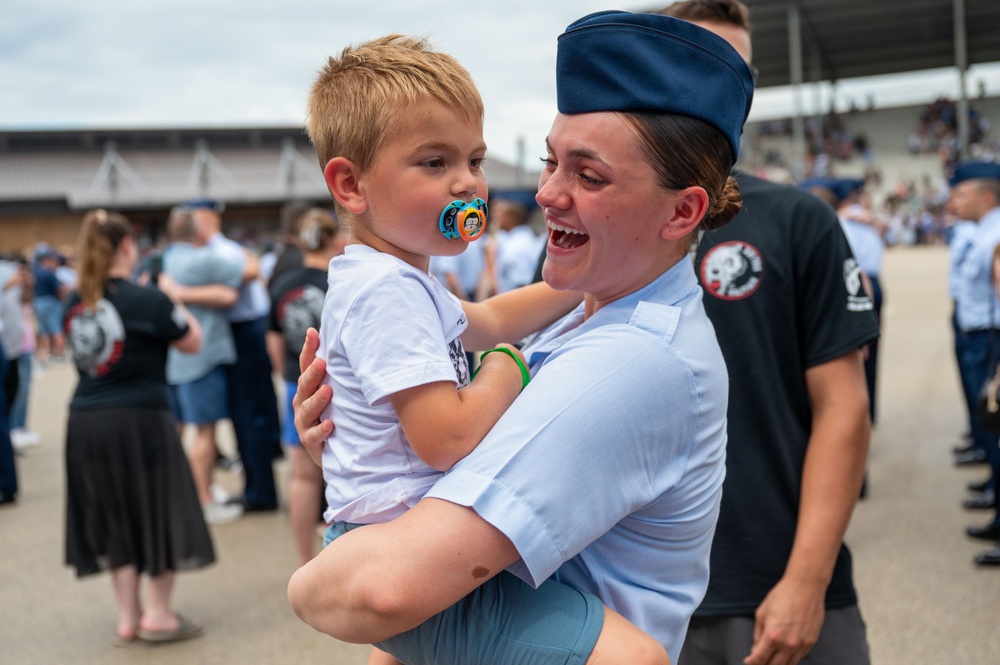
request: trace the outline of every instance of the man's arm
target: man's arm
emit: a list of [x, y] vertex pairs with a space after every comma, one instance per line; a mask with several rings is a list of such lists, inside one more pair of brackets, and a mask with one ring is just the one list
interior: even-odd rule
[[812, 429], [804, 462], [799, 512], [794, 543], [784, 574], [757, 609], [754, 642], [750, 655], [745, 660], [746, 665], [793, 665], [806, 655], [817, 639], [825, 616], [824, 600], [841, 544], [860, 491], [866, 462], [869, 440], [868, 400], [861, 354], [859, 350], [806, 370], [806, 384], [813, 407]]
[[298, 616], [315, 629], [346, 642], [372, 643], [411, 629], [456, 602], [518, 559], [518, 554], [509, 539], [470, 509], [438, 499], [425, 499], [403, 515], [386, 524], [370, 525], [355, 529], [338, 538], [292, 576], [288, 588], [289, 602]]

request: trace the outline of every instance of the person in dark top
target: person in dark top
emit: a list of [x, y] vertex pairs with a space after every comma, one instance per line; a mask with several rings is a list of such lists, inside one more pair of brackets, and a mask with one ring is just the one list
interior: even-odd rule
[[[195, 318], [160, 292], [129, 283], [139, 257], [130, 222], [119, 214], [96, 210], [86, 213], [79, 238], [80, 275], [79, 290], [68, 297], [62, 325], [80, 378], [70, 404], [65, 455], [67, 484], [66, 561], [82, 577], [110, 569], [118, 608], [117, 640], [124, 643], [138, 638], [158, 642], [190, 638], [201, 634], [201, 626], [174, 613], [171, 603], [175, 571], [205, 567], [216, 559], [191, 474], [168, 404], [165, 364], [168, 346], [191, 353], [200, 347], [201, 330]], [[140, 596], [140, 579], [148, 575], [144, 603]]]
[[52, 357], [61, 358], [64, 352], [64, 340], [61, 332], [60, 323], [63, 306], [62, 299], [65, 293], [56, 275], [56, 269], [59, 264], [59, 257], [52, 249], [46, 249], [37, 256], [34, 271], [34, 302], [38, 331], [38, 340], [36, 356], [40, 364], [44, 366]]
[[301, 566], [307, 563], [314, 555], [316, 537], [317, 511], [323, 504], [324, 483], [321, 469], [311, 459], [302, 446], [294, 425], [291, 405], [300, 375], [298, 357], [309, 327], [319, 329], [324, 300], [328, 282], [328, 264], [333, 257], [343, 253], [346, 236], [331, 213], [323, 208], [312, 208], [300, 217], [298, 246], [303, 250], [303, 265], [291, 268], [270, 283], [271, 306], [267, 344], [272, 364], [283, 376], [285, 385], [285, 405], [281, 437], [288, 448], [291, 462], [291, 475], [288, 494], [289, 515]]
[[[879, 336], [873, 304], [863, 288], [860, 270], [832, 207], [807, 192], [736, 172], [743, 204], [741, 212], [726, 227], [703, 234], [694, 263], [704, 294], [704, 305], [727, 363], [730, 385], [726, 473], [718, 522], [712, 545], [708, 590], [692, 619], [677, 665], [795, 663], [808, 655], [809, 664], [862, 665], [869, 662], [868, 644], [852, 578], [851, 557], [842, 540], [860, 491], [871, 430], [861, 348]], [[688, 20], [725, 38], [750, 63], [750, 29], [747, 8], [737, 0], [687, 0], [669, 5], [662, 13]]]

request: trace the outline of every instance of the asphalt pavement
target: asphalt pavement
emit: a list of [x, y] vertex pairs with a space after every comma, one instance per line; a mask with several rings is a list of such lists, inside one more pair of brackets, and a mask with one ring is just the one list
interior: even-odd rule
[[[875, 665], [946, 663], [950, 665], [995, 665], [1000, 659], [1000, 568], [975, 568], [971, 558], [989, 544], [966, 538], [964, 526], [987, 521], [991, 513], [965, 511], [961, 506], [966, 483], [986, 476], [985, 467], [955, 468], [949, 452], [964, 426], [949, 325], [951, 305], [946, 292], [947, 250], [941, 246], [889, 249], [882, 278], [885, 295], [879, 393], [879, 419], [872, 438], [867, 498], [859, 503], [847, 539], [854, 555], [855, 576]], [[119, 648], [113, 642], [116, 613], [108, 574], [78, 580], [63, 563], [64, 495], [63, 445], [67, 403], [75, 382], [75, 372], [67, 365], [51, 365], [33, 381], [28, 426], [42, 435], [42, 443], [18, 456], [21, 491], [17, 505], [0, 507], [0, 665], [97, 664], [140, 663], [147, 665], [230, 664], [363, 665], [370, 648], [340, 643], [301, 624], [288, 607], [284, 590], [297, 561], [285, 512], [250, 514], [235, 523], [211, 527], [219, 561], [212, 567], [177, 576], [176, 609], [206, 625], [204, 636], [187, 642], [159, 645], [135, 643]], [[239, 474], [219, 471], [218, 481], [235, 494], [240, 488]], [[222, 447], [232, 451], [232, 432], [227, 423], [222, 426]], [[289, 467], [281, 461], [275, 466], [283, 493]]]

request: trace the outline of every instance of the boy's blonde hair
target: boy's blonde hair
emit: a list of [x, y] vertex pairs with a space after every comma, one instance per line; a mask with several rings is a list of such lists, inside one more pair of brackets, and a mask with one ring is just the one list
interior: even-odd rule
[[471, 75], [450, 55], [433, 51], [427, 40], [403, 35], [389, 35], [355, 46], [346, 47], [338, 58], [330, 57], [311, 87], [308, 103], [307, 130], [323, 169], [333, 157], [342, 156], [350, 160], [364, 173], [374, 165], [378, 150], [392, 134], [393, 126], [411, 104], [429, 98], [466, 113], [469, 119], [483, 121], [484, 105]]

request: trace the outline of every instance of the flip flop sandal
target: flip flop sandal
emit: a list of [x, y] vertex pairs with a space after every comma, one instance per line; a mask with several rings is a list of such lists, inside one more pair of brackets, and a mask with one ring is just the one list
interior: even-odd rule
[[144, 641], [162, 643], [180, 641], [197, 637], [201, 635], [203, 631], [203, 627], [199, 624], [190, 621], [177, 613], [178, 627], [172, 630], [147, 630], [140, 628], [136, 630], [136, 636]]

